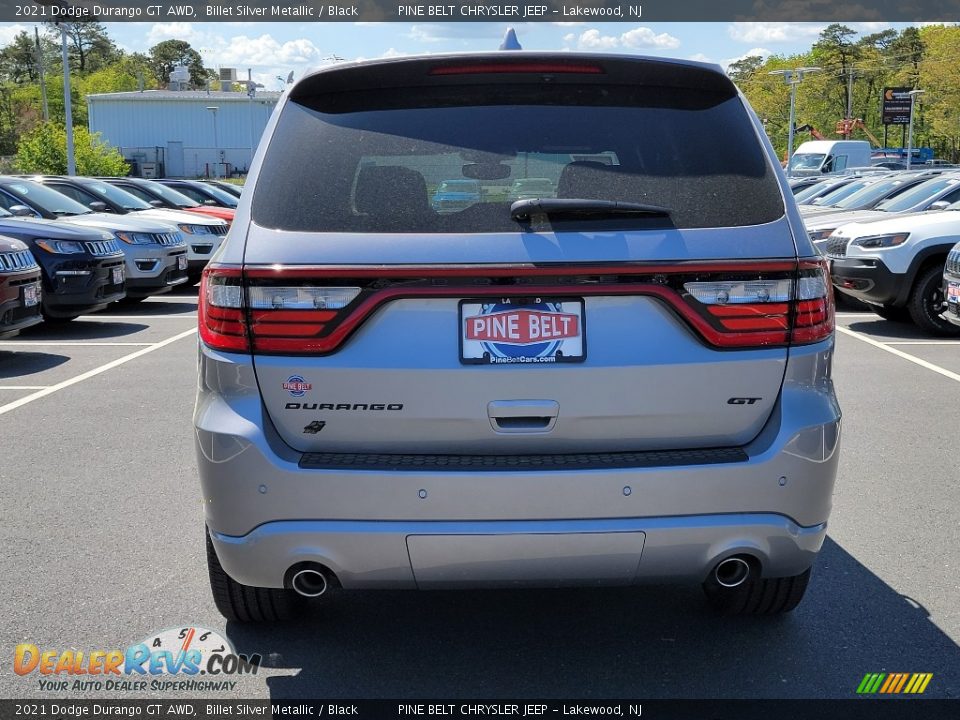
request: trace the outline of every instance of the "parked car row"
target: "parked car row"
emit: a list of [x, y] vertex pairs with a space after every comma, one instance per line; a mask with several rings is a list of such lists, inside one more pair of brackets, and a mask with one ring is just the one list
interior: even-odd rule
[[[102, 309], [116, 300], [138, 301], [197, 279], [228, 231], [234, 210], [225, 206], [198, 203], [165, 183], [186, 183], [206, 188], [206, 183], [185, 181], [151, 181], [134, 178], [100, 178], [49, 176], [0, 176], [0, 337], [10, 337], [25, 328], [44, 320], [65, 321]], [[139, 193], [126, 190], [134, 186]]]
[[842, 294], [865, 303], [882, 318], [912, 322], [925, 331], [938, 336], [960, 336], [960, 318], [957, 307], [960, 285], [955, 259], [959, 254], [955, 247], [960, 241], [960, 172], [949, 168], [925, 168], [921, 170], [873, 174], [850, 178], [839, 184], [837, 177], [820, 181], [827, 192], [813, 205], [819, 183], [799, 191], [810, 194], [799, 203], [808, 235], [820, 252], [828, 258], [833, 286]]

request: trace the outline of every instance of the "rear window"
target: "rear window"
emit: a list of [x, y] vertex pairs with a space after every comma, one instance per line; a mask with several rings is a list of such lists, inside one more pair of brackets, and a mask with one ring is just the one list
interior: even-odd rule
[[[291, 100], [283, 109], [258, 177], [252, 203], [253, 221], [265, 227], [308, 232], [402, 232], [439, 233], [516, 231], [522, 229], [509, 213], [515, 195], [628, 201], [668, 207], [670, 225], [681, 228], [752, 225], [770, 222], [785, 214], [779, 185], [739, 98], [697, 89], [567, 84], [552, 88], [503, 84], [409, 88], [398, 91], [346, 91]], [[604, 226], [601, 219], [578, 219], [556, 223], [578, 230]], [[651, 220], [630, 220], [641, 225]]]

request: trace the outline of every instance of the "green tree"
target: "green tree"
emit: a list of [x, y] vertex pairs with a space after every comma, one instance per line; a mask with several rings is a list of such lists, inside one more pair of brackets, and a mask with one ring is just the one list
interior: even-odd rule
[[150, 48], [148, 52], [149, 66], [157, 83], [164, 88], [169, 82], [169, 75], [177, 65], [185, 65], [189, 69], [191, 85], [196, 88], [202, 88], [206, 86], [209, 76], [208, 71], [204, 68], [201, 56], [188, 42], [180, 40], [166, 40]]
[[[62, 24], [67, 34], [69, 63], [73, 69], [82, 74], [100, 69], [120, 58], [122, 52], [110, 38], [104, 25], [95, 21], [80, 21]], [[48, 36], [59, 45], [61, 40], [61, 27], [53, 23], [45, 23], [48, 27]]]
[[18, 85], [25, 82], [34, 82], [38, 76], [36, 51], [34, 39], [27, 32], [23, 31], [15, 36], [11, 42], [0, 51], [0, 77]]
[[727, 73], [734, 82], [738, 84], [752, 79], [764, 65], [764, 61], [762, 56], [752, 55], [743, 58], [731, 64], [727, 69]]
[[[64, 128], [54, 123], [42, 123], [21, 137], [14, 163], [18, 170], [25, 173], [58, 174], [65, 174], [67, 170], [66, 143], [66, 134]], [[106, 144], [100, 138], [99, 133], [91, 134], [86, 127], [79, 126], [74, 129], [75, 158], [77, 173], [81, 175], [100, 175], [121, 176], [129, 173], [129, 167], [117, 149]]]

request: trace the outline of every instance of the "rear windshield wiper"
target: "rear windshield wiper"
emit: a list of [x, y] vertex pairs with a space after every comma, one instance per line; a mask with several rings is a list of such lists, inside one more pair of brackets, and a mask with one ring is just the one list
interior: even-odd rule
[[517, 201], [512, 204], [510, 210], [512, 219], [523, 222], [529, 221], [533, 216], [542, 215], [553, 217], [566, 217], [578, 219], [599, 218], [619, 218], [641, 216], [669, 217], [671, 211], [665, 207], [640, 203], [593, 199], [567, 198], [532, 198]]

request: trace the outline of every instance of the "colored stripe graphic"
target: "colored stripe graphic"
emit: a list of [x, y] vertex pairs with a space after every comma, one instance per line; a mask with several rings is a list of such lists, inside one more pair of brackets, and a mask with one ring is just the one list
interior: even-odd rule
[[856, 694], [923, 694], [933, 677], [933, 673], [867, 673], [861, 681], [856, 690]]

